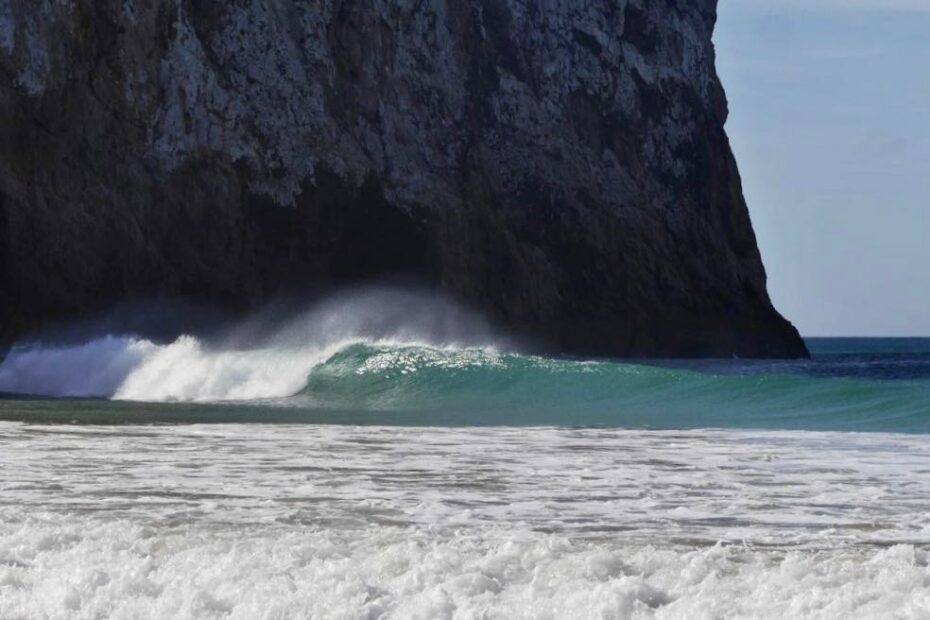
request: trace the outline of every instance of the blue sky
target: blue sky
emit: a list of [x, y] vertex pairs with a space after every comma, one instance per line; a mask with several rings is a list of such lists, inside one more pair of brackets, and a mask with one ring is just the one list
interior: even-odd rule
[[718, 68], [731, 105], [727, 129], [742, 173], [744, 189], [769, 277], [769, 289], [776, 306], [806, 335], [930, 335], [930, 0], [720, 0], [716, 40]]

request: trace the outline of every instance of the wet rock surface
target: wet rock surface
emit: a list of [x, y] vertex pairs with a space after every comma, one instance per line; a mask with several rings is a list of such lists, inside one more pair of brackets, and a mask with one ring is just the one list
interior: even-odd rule
[[715, 72], [712, 40], [717, 0], [552, 0], [272, 0], [206, 1], [77, 0], [69, 3], [0, 0], [0, 341], [48, 321], [73, 316], [117, 301], [159, 295], [249, 308], [282, 291], [317, 292], [348, 284], [400, 276], [443, 289], [549, 352], [627, 356], [798, 356], [807, 353], [795, 329], [773, 309], [725, 128], [726, 99]]

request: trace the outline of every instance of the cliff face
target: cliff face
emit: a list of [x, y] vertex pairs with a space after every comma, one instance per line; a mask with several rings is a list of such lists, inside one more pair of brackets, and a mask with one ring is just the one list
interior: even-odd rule
[[312, 290], [395, 275], [412, 276], [468, 301], [550, 350], [593, 354], [794, 356], [806, 353], [797, 333], [773, 308], [724, 125], [727, 103], [714, 69], [715, 0], [83, 0], [0, 0], [0, 328], [6, 339], [49, 318], [66, 317], [116, 300], [160, 294], [248, 306], [281, 289]]

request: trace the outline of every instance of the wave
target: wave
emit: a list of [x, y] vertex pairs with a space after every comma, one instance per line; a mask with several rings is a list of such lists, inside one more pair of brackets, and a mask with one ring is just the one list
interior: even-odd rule
[[296, 400], [317, 408], [390, 412], [420, 412], [436, 424], [512, 424], [602, 426], [653, 428], [739, 427], [750, 428], [795, 428], [807, 430], [871, 430], [930, 431], [930, 390], [927, 382], [886, 382], [761, 373], [731, 375], [627, 362], [562, 360], [479, 349], [448, 350], [416, 346], [356, 344], [343, 349], [311, 370], [306, 386]]
[[[108, 335], [77, 344], [51, 345], [36, 342], [15, 346], [0, 366], [0, 392], [61, 397], [100, 397], [123, 401], [210, 403], [236, 401], [263, 408], [260, 420], [388, 424], [475, 425], [621, 426], [631, 428], [707, 428], [711, 427], [930, 432], [930, 384], [925, 380], [885, 381], [823, 375], [816, 362], [774, 362], [759, 366], [737, 361], [718, 361], [697, 365], [555, 359], [509, 352], [480, 320], [447, 302], [419, 294], [372, 291], [339, 297], [285, 320], [260, 316], [227, 330], [220, 339], [185, 335], [164, 343], [132, 335]], [[209, 411], [207, 421], [249, 420], [252, 409]], [[894, 363], [912, 364], [911, 357]], [[189, 422], [204, 416], [192, 413]]]
[[480, 317], [442, 298], [418, 292], [383, 289], [371, 289], [344, 293], [282, 320], [280, 308], [272, 307], [230, 328], [218, 337], [206, 338], [188, 334], [163, 344], [136, 335], [108, 334], [74, 344], [75, 334], [66, 334], [67, 345], [28, 340], [13, 347], [0, 365], [0, 392], [59, 397], [101, 397], [125, 400], [201, 402], [284, 398], [302, 390], [311, 369], [347, 346], [357, 343], [427, 343], [444, 346], [459, 346], [492, 341], [491, 330]]
[[[212, 350], [193, 337], [183, 337], [165, 346], [129, 338], [109, 338], [77, 347], [15, 352], [0, 370], [0, 389], [20, 388], [24, 391], [60, 396], [102, 395], [121, 400], [157, 402], [217, 402], [240, 401], [274, 406], [278, 413], [269, 418], [264, 410], [259, 418], [267, 421], [447, 425], [620, 426], [630, 428], [775, 428], [779, 429], [930, 432], [930, 391], [926, 382], [885, 382], [775, 374], [710, 374], [694, 370], [622, 362], [562, 360], [503, 352], [491, 347], [436, 346], [382, 341], [341, 341], [328, 346], [290, 349]], [[241, 411], [221, 410], [205, 417], [194, 411], [188, 421], [244, 421]], [[14, 386], [9, 377], [21, 372]]]

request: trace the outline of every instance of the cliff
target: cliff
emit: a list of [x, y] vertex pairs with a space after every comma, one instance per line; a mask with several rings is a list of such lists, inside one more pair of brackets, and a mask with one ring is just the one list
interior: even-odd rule
[[717, 0], [153, 0], [0, 0], [0, 335], [6, 340], [49, 319], [70, 317], [118, 300], [163, 295], [247, 308], [282, 290], [319, 292], [344, 284], [402, 275], [432, 285], [483, 309], [493, 319], [549, 350], [582, 354], [637, 355], [799, 356], [807, 353], [795, 329], [774, 310], [725, 129], [726, 99], [714, 69], [713, 31]]

